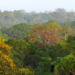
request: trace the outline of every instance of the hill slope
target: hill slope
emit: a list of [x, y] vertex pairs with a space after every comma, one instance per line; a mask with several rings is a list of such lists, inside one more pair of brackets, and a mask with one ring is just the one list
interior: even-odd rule
[[4, 33], [8, 35], [9, 37], [14, 38], [21, 38], [25, 37], [27, 32], [31, 30], [33, 27], [32, 25], [29, 25], [25, 23], [22, 23], [15, 25], [9, 28], [3, 28], [1, 29], [2, 33]]

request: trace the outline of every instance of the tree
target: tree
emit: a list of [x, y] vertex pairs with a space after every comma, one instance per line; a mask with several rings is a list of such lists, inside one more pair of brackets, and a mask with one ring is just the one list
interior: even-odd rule
[[12, 38], [23, 38], [27, 36], [26, 33], [30, 31], [33, 27], [34, 26], [31, 26], [25, 23], [19, 23], [21, 24], [17, 24], [12, 27], [8, 28], [5, 28], [5, 27], [0, 30], [3, 32], [3, 33], [8, 35]]
[[55, 74], [51, 72], [51, 63], [52, 59], [49, 57], [42, 57], [40, 58], [44, 61], [40, 62], [39, 63], [38, 69], [39, 68], [40, 69], [38, 73], [39, 74], [40, 73], [42, 75], [55, 75]]
[[63, 57], [70, 54], [70, 51], [68, 49], [68, 45], [65, 41], [61, 41], [61, 42], [56, 43], [55, 48], [55, 58], [59, 57]]
[[68, 36], [66, 41], [68, 42], [66, 43], [72, 43], [70, 42], [75, 41], [75, 36], [74, 35], [70, 35]]
[[39, 24], [35, 25], [33, 31], [32, 29], [29, 33], [29, 41], [33, 42], [33, 44], [36, 40], [40, 40], [42, 44], [43, 43], [44, 44], [46, 49], [47, 49], [46, 45], [50, 46], [55, 44], [55, 42], [56, 42], [59, 35], [61, 31], [60, 27], [56, 24], [54, 24], [50, 22], [48, 22], [48, 23], [42, 26]]
[[62, 8], [61, 10], [61, 8], [57, 8], [56, 11], [57, 12], [62, 13], [60, 14], [65, 14], [66, 12], [66, 10]]
[[0, 74], [5, 74], [3, 75], [10, 74], [11, 74], [15, 67], [16, 66], [13, 62], [13, 61], [8, 54], [10, 54], [10, 49], [12, 48], [3, 42], [5, 41], [0, 38]]
[[54, 24], [60, 25], [61, 24], [54, 19], [51, 19], [46, 23], [50, 22]]
[[13, 61], [10, 56], [10, 49], [11, 49], [13, 48], [8, 45], [4, 43], [4, 39], [1, 39], [0, 37], [0, 74], [3, 75], [29, 75], [27, 74], [33, 75], [35, 73], [29, 70], [29, 69], [23, 68], [19, 69], [15, 67], [17, 66], [13, 63]]
[[75, 64], [75, 57], [71, 54], [69, 55], [68, 55], [64, 57], [58, 57], [58, 60], [57, 58], [56, 63], [54, 60], [55, 66], [55, 70], [58, 72], [54, 73], [57, 75], [60, 74], [71, 75], [75, 75], [75, 66], [74, 68]]
[[[22, 68], [24, 67], [24, 60], [26, 56], [30, 51], [29, 49], [29, 45], [25, 40], [21, 40], [9, 39], [10, 40], [6, 41], [7, 44], [13, 47], [12, 50], [13, 53], [15, 51], [17, 53], [17, 57], [20, 59], [23, 64], [21, 64]], [[18, 62], [17, 61], [17, 63], [18, 63]]]
[[63, 33], [65, 39], [67, 39], [68, 36], [74, 34], [74, 31], [72, 27], [71, 28], [71, 23], [69, 22], [64, 22], [66, 23], [61, 23], [61, 25], [60, 25], [62, 29], [62, 33]]
[[73, 21], [71, 22], [71, 26], [75, 31], [75, 21]]

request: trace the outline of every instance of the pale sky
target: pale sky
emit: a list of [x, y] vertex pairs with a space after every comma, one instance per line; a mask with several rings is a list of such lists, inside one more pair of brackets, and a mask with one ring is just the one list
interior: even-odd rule
[[54, 11], [58, 8], [63, 8], [68, 11], [74, 10], [75, 12], [75, 0], [0, 0], [0, 10], [2, 11], [7, 10], [8, 11], [21, 10], [25, 10], [27, 12], [36, 11], [34, 12], [39, 12], [50, 11]]

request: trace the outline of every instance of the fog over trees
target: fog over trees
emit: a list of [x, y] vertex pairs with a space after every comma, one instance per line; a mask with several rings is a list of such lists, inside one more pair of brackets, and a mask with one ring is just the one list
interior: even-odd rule
[[0, 27], [8, 26], [6, 27], [12, 26], [19, 23], [26, 23], [32, 25], [33, 25], [37, 23], [41, 23], [42, 24], [50, 20], [50, 19], [54, 19], [58, 21], [60, 23], [67, 22], [71, 22], [75, 20], [75, 12], [74, 11], [68, 12], [64, 9], [60, 8], [58, 8], [54, 11], [47, 12], [49, 11], [47, 11], [38, 13], [34, 11], [33, 11], [29, 13], [23, 10], [19, 10], [9, 11], [5, 11], [1, 12], [0, 10]]

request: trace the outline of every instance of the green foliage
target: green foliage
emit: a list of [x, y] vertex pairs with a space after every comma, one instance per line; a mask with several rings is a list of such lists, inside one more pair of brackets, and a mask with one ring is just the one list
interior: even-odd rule
[[9, 36], [7, 34], [3, 34], [0, 29], [0, 37], [3, 37], [5, 39], [9, 39]]
[[[62, 16], [66, 13], [60, 10], [57, 10], [57, 12], [55, 12], [48, 14], [45, 13], [43, 17], [43, 14], [33, 14], [29, 16], [28, 12], [25, 16], [24, 15], [22, 12], [18, 11], [16, 11], [12, 12], [12, 16], [19, 19], [19, 20], [23, 17], [21, 16], [24, 16], [23, 19], [28, 21], [28, 23], [34, 24], [31, 22], [31, 18], [34, 23], [38, 22], [43, 23], [45, 21], [47, 22], [45, 23], [41, 26], [41, 24], [38, 24], [34, 25], [34, 30], [32, 30], [33, 26], [27, 25], [29, 24], [23, 23], [17, 24], [13, 26], [8, 28], [6, 27], [2, 28], [0, 32], [0, 36], [5, 38], [9, 40], [5, 40], [5, 43], [12, 47], [12, 48], [9, 55], [12, 60], [13, 58], [13, 63], [16, 64], [16, 68], [10, 72], [15, 71], [16, 71], [16, 75], [24, 75], [26, 72], [26, 75], [33, 75], [33, 72], [32, 72], [34, 69], [35, 71], [35, 75], [61, 75], [61, 74], [65, 75], [69, 75], [71, 72], [74, 75], [75, 75], [75, 43], [75, 36], [73, 35], [69, 35], [73, 32], [74, 32], [71, 27], [74, 27], [74, 22], [71, 23], [67, 22], [59, 24], [58, 19], [61, 22], [65, 20], [65, 16]], [[1, 53], [7, 53], [4, 48], [10, 48], [5, 46], [8, 46], [4, 44], [2, 46], [2, 42], [0, 42], [2, 49], [0, 49], [0, 56], [4, 56]], [[6, 23], [10, 18], [10, 16], [6, 16], [9, 14], [6, 12], [3, 13], [7, 15], [3, 17]], [[50, 20], [50, 18], [45, 20], [46, 16], [48, 17], [52, 17], [53, 19]], [[61, 31], [61, 27], [63, 31], [63, 35], [62, 35], [58, 32]], [[53, 66], [55, 66], [55, 68], [53, 67], [56, 70], [51, 71], [52, 67]], [[60, 39], [64, 38], [65, 35], [65, 40], [61, 40], [57, 39], [60, 38]], [[5, 56], [2, 62], [6, 62], [5, 61], [4, 59], [7, 57]], [[44, 20], [43, 22], [41, 18], [44, 18]], [[8, 39], [9, 36], [13, 38]], [[63, 20], [59, 17], [62, 17], [64, 20]], [[31, 34], [28, 33], [30, 30]], [[15, 19], [15, 21], [18, 21], [18, 20]], [[70, 18], [70, 14], [68, 14], [69, 16]], [[38, 18], [36, 17], [34, 16], [38, 16]], [[3, 38], [0, 39], [1, 40], [3, 40]], [[33, 42], [29, 42], [29, 40], [31, 41]], [[2, 65], [5, 63], [1, 63]], [[11, 20], [14, 21], [14, 19]], [[54, 19], [57, 19], [57, 22], [56, 20]], [[59, 38], [56, 38], [57, 36]], [[35, 20], [33, 19], [36, 18]], [[0, 23], [2, 26], [1, 22]], [[15, 38], [17, 39], [12, 39]], [[41, 47], [38, 46], [40, 45]], [[29, 70], [33, 70], [32, 71], [31, 71]], [[37, 22], [36, 20], [37, 18]], [[31, 39], [30, 37], [31, 35]], [[1, 67], [0, 69], [1, 71]], [[5, 68], [4, 70], [6, 70]], [[51, 16], [48, 16], [49, 15]], [[54, 30], [55, 29], [57, 30]], [[47, 34], [49, 35], [46, 35]], [[53, 36], [54, 34], [54, 37]]]
[[60, 23], [56, 21], [58, 20], [52, 19], [47, 22], [49, 23], [50, 22], [51, 23], [59, 25]]
[[[49, 57], [41, 57], [41, 58], [43, 61], [39, 63], [38, 69], [39, 67], [40, 71], [39, 73], [42, 75], [53, 75], [55, 74], [50, 72], [51, 70], [51, 63], [52, 59]], [[37, 73], [38, 73], [38, 72], [37, 71]]]
[[[6, 41], [7, 44], [13, 47], [13, 49], [12, 49], [12, 54], [15, 58], [13, 58], [14, 59], [14, 61], [18, 67], [20, 66], [20, 67], [23, 67], [24, 64], [24, 60], [27, 54], [28, 55], [29, 52], [31, 51], [29, 50], [29, 44], [25, 40], [15, 40], [15, 39], [10, 39], [8, 41]], [[18, 58], [17, 61], [16, 58]], [[19, 63], [22, 63], [22, 64], [19, 64]], [[19, 60], [19, 63], [18, 63]], [[17, 64], [18, 63], [18, 64]]]
[[72, 26], [75, 30], [75, 21], [71, 22], [71, 28]]
[[72, 43], [70, 42], [75, 41], [75, 36], [73, 35], [69, 35], [67, 38], [67, 43]]
[[10, 56], [14, 61], [13, 60], [14, 64], [16, 64], [17, 69], [18, 68], [22, 68], [22, 64], [24, 64], [19, 58], [18, 53], [15, 51], [11, 51]]
[[58, 57], [56, 61], [55, 63], [54, 61], [55, 65], [55, 70], [59, 70], [58, 73], [59, 74], [61, 74], [70, 75], [68, 74], [73, 73], [73, 75], [75, 74], [75, 66], [74, 68], [75, 64], [75, 57], [71, 54], [69, 55], [68, 55], [65, 57]]
[[[65, 9], [59, 9], [61, 8], [57, 9], [55, 10], [57, 11], [51, 12], [45, 13], [47, 12], [40, 13], [32, 12], [28, 13], [23, 10], [18, 10], [17, 12], [17, 10], [9, 12], [9, 11], [0, 12], [0, 27], [4, 27], [5, 26], [9, 27], [15, 25], [16, 24], [23, 23], [27, 23], [32, 25], [37, 23], [41, 23], [42, 24], [46, 22], [51, 19], [54, 19], [61, 23], [64, 22], [71, 22], [75, 20], [75, 12], [66, 12]], [[74, 24], [73, 25], [74, 27]]]
[[6, 34], [10, 36], [12, 38], [23, 38], [28, 35], [25, 34], [30, 31], [30, 30], [34, 27], [25, 23], [21, 23], [19, 24], [12, 26], [14, 27], [6, 28], [2, 28], [1, 31]]
[[[40, 56], [43, 55], [43, 54], [38, 51], [38, 47], [36, 45], [30, 45], [29, 48], [28, 48], [30, 51], [29, 53], [24, 60], [26, 65], [28, 65], [28, 66], [31, 65], [33, 67], [33, 69], [37, 67], [39, 62], [41, 61]], [[44, 55], [44, 56], [46, 56]], [[45, 54], [45, 53], [44, 53]]]
[[[4, 43], [4, 39], [1, 39], [0, 37], [0, 75], [27, 75], [28, 74], [33, 75], [35, 73], [31, 71], [29, 69], [23, 68], [20, 69], [15, 67], [17, 66], [14, 64], [12, 58], [11, 60], [12, 56], [12, 55], [10, 51], [12, 47], [11, 47], [8, 45]], [[13, 54], [17, 55], [16, 52]]]
[[62, 41], [60, 42], [58, 42], [55, 46], [56, 51], [55, 49], [56, 55], [56, 57], [62, 57], [70, 54], [69, 50], [68, 49], [68, 44], [66, 42]]
[[57, 56], [57, 52], [56, 54], [57, 50], [55, 46], [50, 46], [48, 52], [49, 55], [52, 59], [52, 61], [56, 60]]
[[68, 49], [70, 52], [71, 53], [74, 55], [75, 58], [75, 41], [71, 41], [73, 42], [68, 43]]
[[56, 75], [53, 73], [47, 72], [42, 75]]

